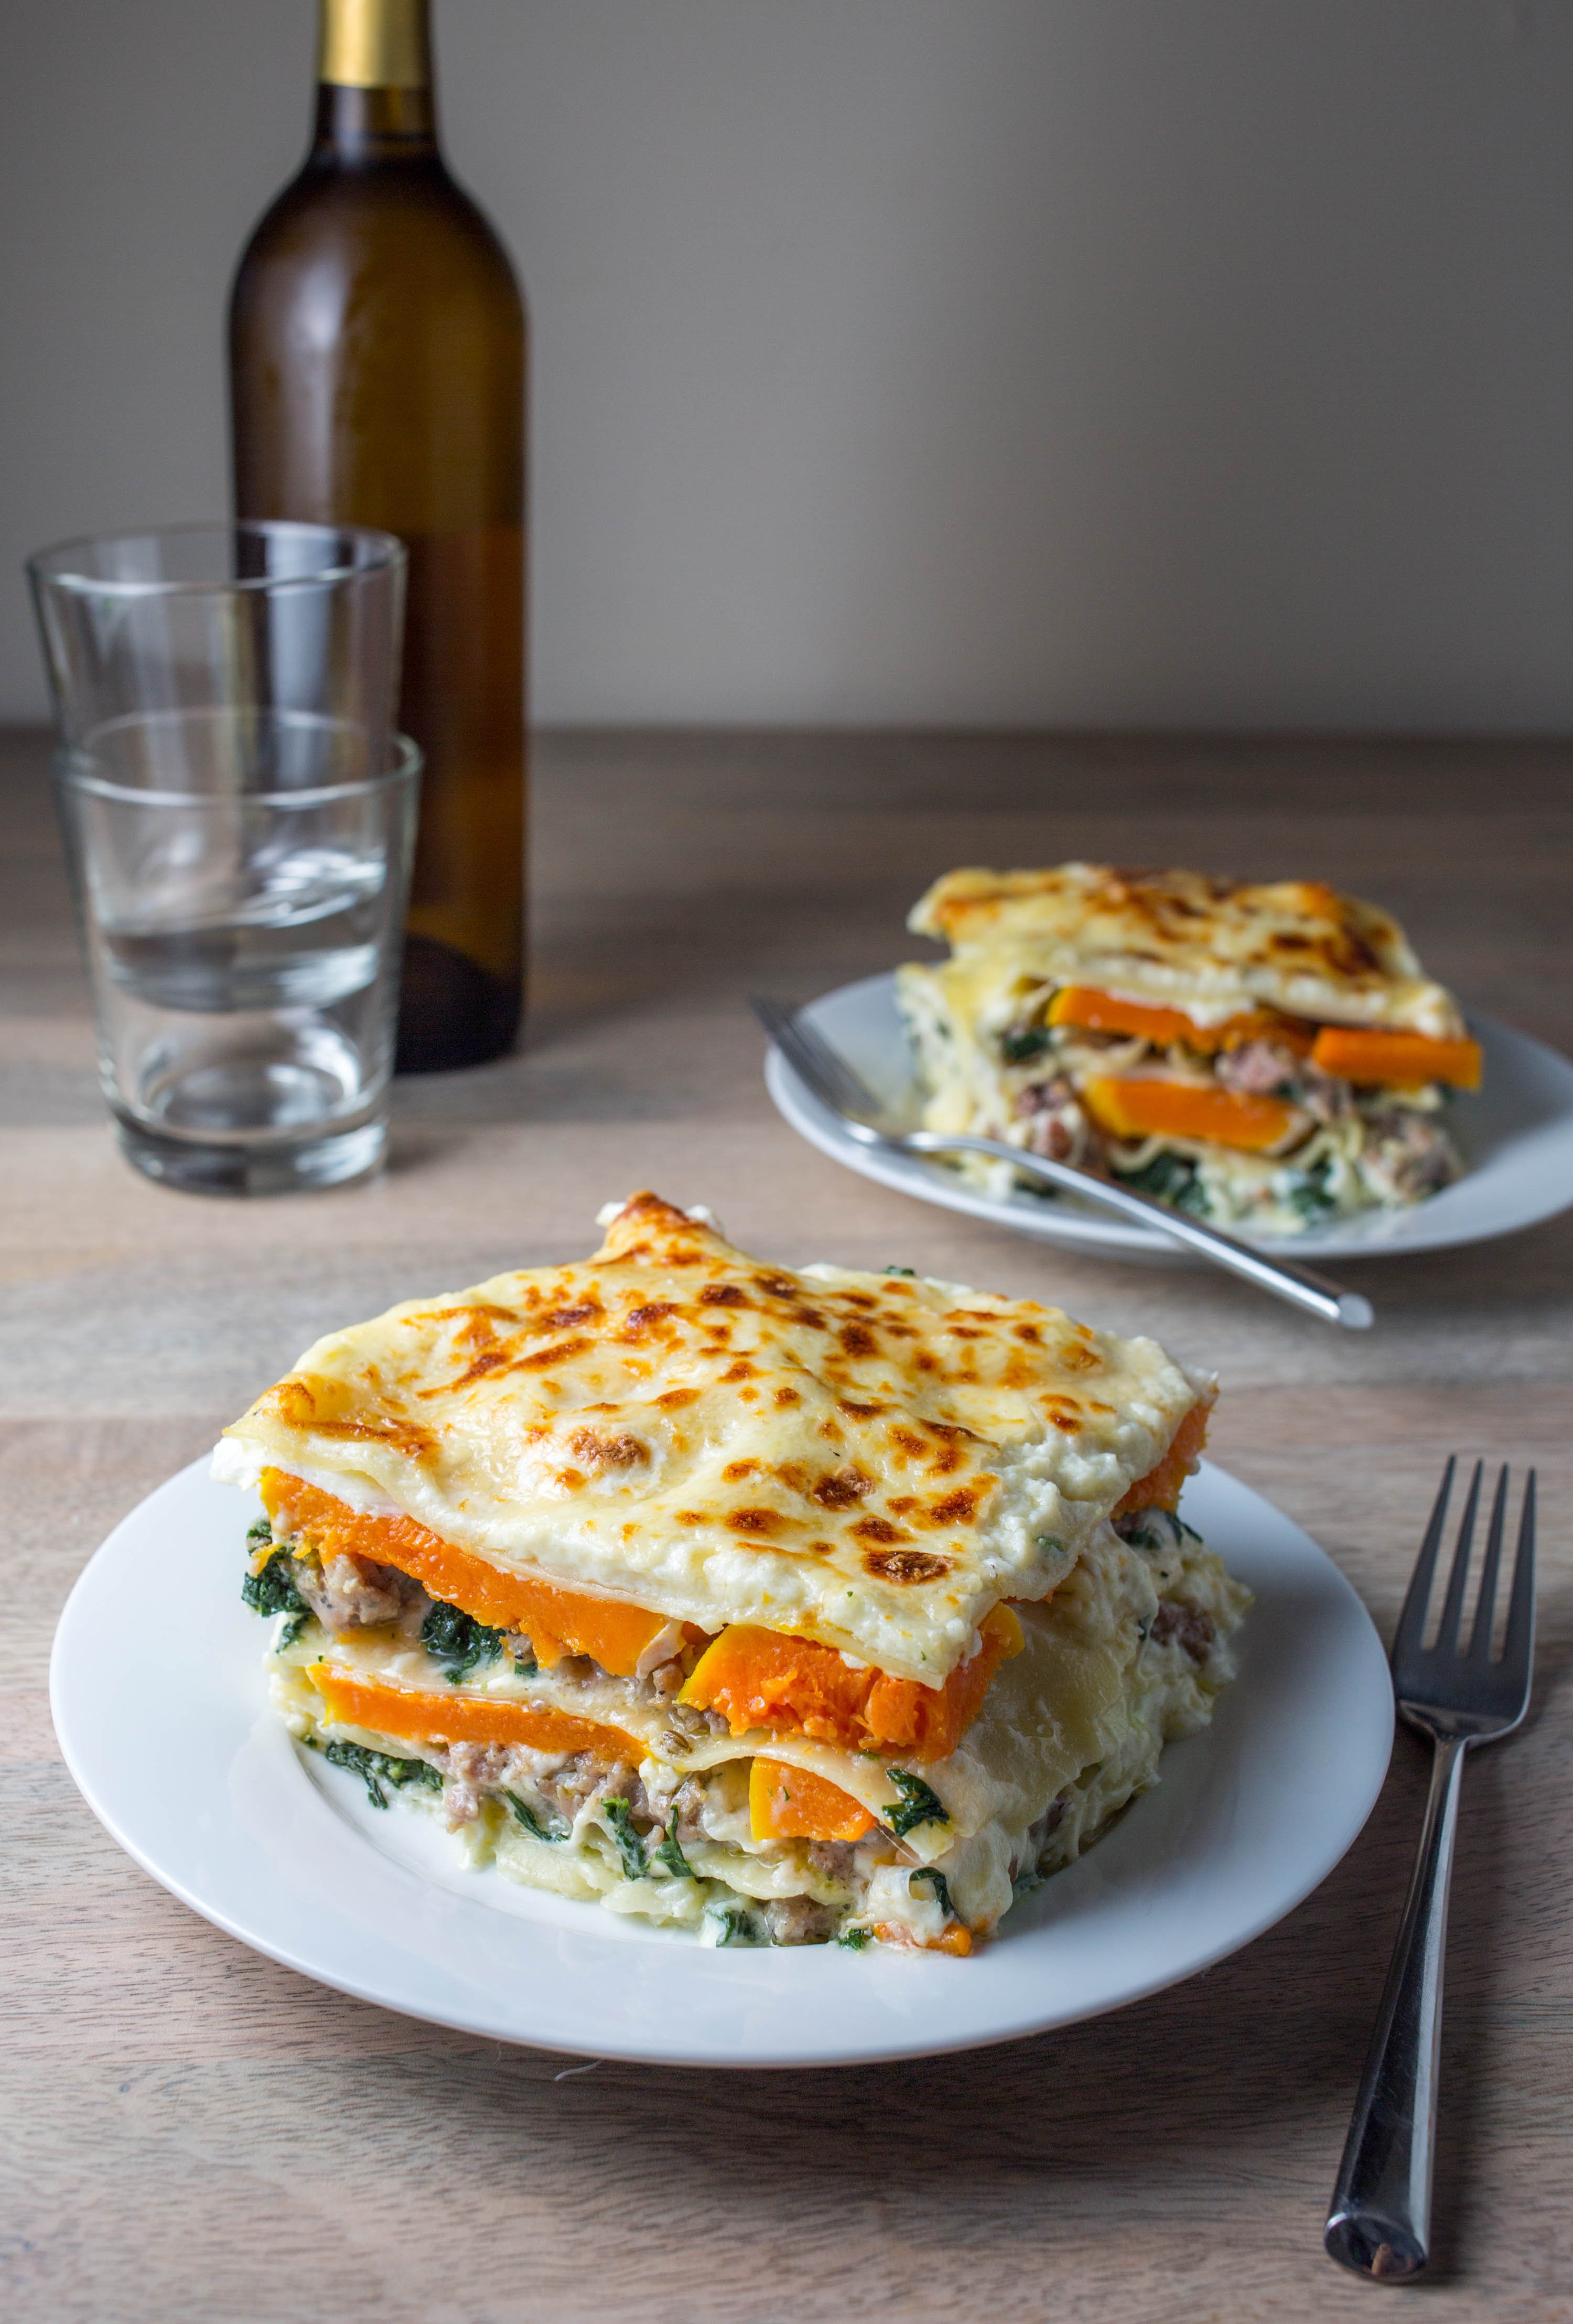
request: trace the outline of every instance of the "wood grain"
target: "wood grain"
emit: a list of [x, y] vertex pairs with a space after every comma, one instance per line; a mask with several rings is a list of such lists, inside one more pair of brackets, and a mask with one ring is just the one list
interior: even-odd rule
[[1476, 1002], [1572, 1048], [1573, 752], [1551, 744], [1143, 742], [1106, 738], [580, 734], [546, 738], [538, 810], [536, 996], [528, 1052], [492, 1070], [400, 1088], [393, 1167], [370, 1188], [238, 1207], [163, 1194], [124, 1167], [106, 1128], [37, 736], [12, 735], [0, 752], [8, 843], [0, 873], [0, 1502], [7, 1584], [0, 1617], [1, 2019], [0, 2305], [18, 2318], [470, 2324], [635, 2317], [650, 2324], [894, 2318], [1105, 2324], [1365, 2317], [1375, 2294], [1324, 2261], [1319, 2233], [1416, 1833], [1425, 1762], [1405, 1738], [1370, 1826], [1324, 1887], [1258, 1943], [1171, 1994], [1060, 2034], [919, 2065], [753, 2078], [580, 2062], [457, 2037], [340, 1997], [254, 1956], [187, 1912], [121, 1855], [79, 1802], [54, 1748], [45, 1695], [48, 1640], [69, 1583], [107, 1528], [322, 1330], [406, 1295], [584, 1250], [598, 1203], [642, 1184], [713, 1204], [741, 1242], [789, 1261], [888, 1262], [1057, 1300], [1101, 1324], [1149, 1330], [1224, 1376], [1215, 1450], [1320, 1538], [1389, 1626], [1443, 1452], [1455, 1448], [1539, 1462], [1544, 1498], [1543, 1641], [1532, 1725], [1468, 1770], [1449, 1960], [1437, 2273], [1420, 2297], [1439, 2317], [1573, 2319], [1573, 1938], [1569, 1938], [1573, 1220], [1467, 1252], [1345, 1270], [1381, 1312], [1368, 1340], [1335, 1337], [1219, 1278], [1068, 1259], [852, 1179], [797, 1143], [768, 1107], [744, 993], [760, 986], [801, 997], [903, 956], [905, 908], [950, 863], [1098, 857], [1328, 877], [1376, 895], [1406, 919], [1427, 963]]

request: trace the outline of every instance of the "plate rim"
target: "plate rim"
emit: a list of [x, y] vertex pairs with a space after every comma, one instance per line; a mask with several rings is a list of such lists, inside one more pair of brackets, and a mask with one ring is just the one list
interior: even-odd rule
[[[1380, 1672], [1380, 1694], [1373, 1686], [1369, 1707], [1383, 1706], [1382, 1739], [1365, 1767], [1365, 1780], [1348, 1792], [1335, 1848], [1226, 1934], [1110, 1995], [1070, 2007], [1035, 2008], [988, 2027], [850, 2046], [843, 2041], [786, 2050], [762, 2048], [744, 2055], [620, 2036], [594, 2042], [499, 2022], [495, 2002], [490, 2014], [440, 2006], [394, 1992], [373, 1978], [359, 1978], [264, 1932], [164, 1862], [100, 1797], [69, 1706], [72, 1675], [67, 1668], [73, 1629], [87, 1618], [96, 1591], [106, 1585], [110, 1568], [161, 1503], [192, 1483], [208, 1483], [207, 1454], [164, 1480], [122, 1517], [83, 1566], [60, 1611], [50, 1659], [50, 1705], [62, 1758], [83, 1800], [110, 1837], [146, 1874], [189, 1909], [245, 1947], [318, 1985], [405, 2017], [479, 2038], [568, 2055], [696, 2070], [789, 2071], [832, 2066], [868, 2066], [951, 2054], [1033, 2036], [1125, 2008], [1183, 1983], [1250, 1944], [1292, 1913], [1335, 1870], [1365, 1829], [1386, 1780], [1395, 1730], [1386, 1655], [1368, 1609], [1346, 1574], [1316, 1540], [1275, 1504], [1214, 1462], [1201, 1464], [1217, 1487], [1268, 1514], [1292, 1538], [1296, 1559], [1311, 1555], [1352, 1622], [1352, 1650]], [[277, 1730], [304, 1784], [313, 1783], [298, 1748], [281, 1725]], [[728, 1960], [778, 1960], [777, 1948], [728, 1954]], [[237, 1702], [237, 1714], [248, 1740], [258, 1721]], [[1051, 1929], [1021, 1931], [1018, 1942], [1050, 1935]], [[677, 1949], [682, 1955], [701, 1955], [704, 1949], [694, 1943]], [[911, 1973], [916, 1963], [895, 1963], [897, 1974]], [[410, 1878], [420, 1874], [400, 1864]]]
[[[1081, 1216], [1044, 1204], [1040, 1216], [956, 1180], [953, 1185], [915, 1157], [907, 1166], [883, 1159], [837, 1130], [834, 1117], [819, 1104], [772, 1043], [766, 1049], [762, 1073], [771, 1102], [790, 1129], [826, 1157], [876, 1185], [1021, 1236], [1090, 1257], [1204, 1268], [1208, 1261], [1154, 1229]], [[1563, 1200], [1532, 1215], [1418, 1240], [1338, 1240], [1336, 1228], [1320, 1239], [1265, 1234], [1237, 1226], [1240, 1238], [1272, 1256], [1299, 1256], [1310, 1264], [1358, 1265], [1369, 1259], [1421, 1258], [1444, 1250], [1464, 1249], [1534, 1229], [1573, 1208], [1572, 1191]], [[1546, 1042], [1483, 1011], [1472, 1010], [1468, 1021], [1503, 1046], [1521, 1046], [1568, 1078], [1569, 1110], [1541, 1127], [1564, 1126], [1573, 1142], [1573, 1062]], [[799, 1004], [805, 1013], [858, 997], [893, 992], [897, 972], [888, 969], [851, 981]], [[1425, 1222], [1435, 1214], [1422, 1204], [1396, 1215]], [[1478, 1182], [1490, 1175], [1486, 1168], [1465, 1174]]]

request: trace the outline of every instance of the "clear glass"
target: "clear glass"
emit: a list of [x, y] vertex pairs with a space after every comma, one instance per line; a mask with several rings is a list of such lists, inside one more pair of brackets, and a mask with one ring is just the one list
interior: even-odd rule
[[393, 737], [380, 776], [336, 780], [347, 738], [336, 725], [296, 713], [173, 712], [101, 729], [93, 748], [57, 752], [57, 791], [94, 995], [101, 1082], [128, 1158], [149, 1176], [189, 1191], [253, 1194], [333, 1185], [373, 1170], [382, 1158], [396, 1021], [400, 940], [415, 829], [420, 755], [407, 739]]
[[390, 537], [326, 526], [197, 527], [44, 552], [30, 567], [60, 719], [57, 794], [93, 990], [102, 1084], [129, 1159], [148, 1176], [187, 1191], [245, 1194], [333, 1185], [375, 1169], [384, 1152], [403, 923], [414, 843], [421, 754], [394, 731], [403, 553]]
[[362, 748], [362, 763], [345, 759], [345, 777], [382, 770], [396, 722], [407, 562], [403, 543], [388, 533], [328, 523], [244, 522], [179, 526], [155, 532], [73, 540], [37, 553], [28, 567], [62, 742], [89, 747], [100, 727], [124, 717], [181, 710], [262, 708], [299, 712], [336, 722], [348, 752]]

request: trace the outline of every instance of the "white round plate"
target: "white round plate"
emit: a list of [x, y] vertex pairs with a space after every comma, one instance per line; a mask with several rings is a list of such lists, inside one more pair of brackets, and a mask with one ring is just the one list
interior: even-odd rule
[[[1535, 1224], [1573, 1205], [1573, 1064], [1550, 1047], [1489, 1018], [1473, 1017], [1469, 1026], [1486, 1052], [1482, 1090], [1457, 1095], [1448, 1119], [1467, 1167], [1461, 1180], [1411, 1210], [1375, 1210], [1291, 1237], [1239, 1232], [1245, 1240], [1307, 1259], [1374, 1258], [1476, 1242]], [[772, 1046], [767, 1054], [766, 1080], [772, 1100], [790, 1125], [832, 1159], [897, 1191], [1043, 1240], [1130, 1259], [1205, 1265], [1157, 1231], [1101, 1215], [1075, 1198], [1016, 1192], [1003, 1199], [982, 1193], [942, 1163], [870, 1150], [851, 1137], [838, 1117], [819, 1103]], [[845, 986], [808, 1005], [802, 1013], [901, 1118], [916, 1123], [921, 1102], [910, 1047], [896, 1003], [894, 978], [887, 973]]]
[[240, 1603], [244, 1529], [255, 1512], [233, 1489], [215, 1485], [198, 1462], [152, 1494], [105, 1542], [77, 1582], [58, 1628], [51, 1672], [53, 1720], [70, 1772], [99, 1820], [139, 1864], [196, 1912], [264, 1954], [329, 1986], [400, 2012], [491, 2038], [606, 2057], [689, 2065], [798, 2067], [915, 2057], [1011, 2038], [1097, 2014], [1165, 1987], [1228, 1954], [1278, 1921], [1329, 1874], [1360, 1831], [1384, 1778], [1394, 1727], [1391, 1688], [1379, 1640], [1352, 1587], [1310, 1538], [1260, 1497], [1211, 1466], [1187, 1486], [1185, 1511], [1257, 1595], [1243, 1635], [1242, 1670], [1209, 1729], [1165, 1753], [1162, 1779], [1083, 1859], [1016, 1906], [998, 1938], [968, 1959], [823, 1947], [724, 1950], [466, 1868], [438, 1820], [398, 1803], [376, 1813], [358, 1780], [294, 1745], [265, 1701], [262, 1624]]

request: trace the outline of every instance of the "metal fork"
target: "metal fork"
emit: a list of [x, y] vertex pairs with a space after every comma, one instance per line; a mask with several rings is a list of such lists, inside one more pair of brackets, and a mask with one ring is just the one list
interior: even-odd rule
[[849, 1135], [863, 1146], [915, 1157], [966, 1151], [1008, 1162], [1012, 1167], [1164, 1234], [1253, 1285], [1321, 1318], [1351, 1329], [1368, 1329], [1375, 1319], [1370, 1302], [1306, 1268], [1268, 1256], [1236, 1238], [1129, 1188], [997, 1139], [966, 1133], [908, 1130], [897, 1121], [846, 1061], [797, 1011], [773, 999], [755, 996], [750, 1001], [755, 1016], [794, 1072], [823, 1105], [840, 1117]]
[[1491, 1659], [1494, 1616], [1507, 1501], [1508, 1470], [1499, 1473], [1492, 1506], [1476, 1611], [1467, 1648], [1458, 1640], [1481, 1489], [1482, 1464], [1476, 1462], [1468, 1490], [1435, 1644], [1428, 1649], [1422, 1642], [1456, 1461], [1449, 1459], [1394, 1637], [1392, 1658], [1397, 1710], [1404, 1721], [1433, 1739], [1433, 1769], [1416, 1865], [1323, 2236], [1329, 2255], [1356, 2273], [1379, 2282], [1402, 2282], [1416, 2276], [1428, 2263], [1441, 2003], [1449, 1893], [1464, 1755], [1471, 1746], [1508, 1735], [1521, 1724], [1530, 1700], [1534, 1631], [1535, 1471], [1529, 1471], [1523, 1497], [1504, 1646], [1500, 1659]]

